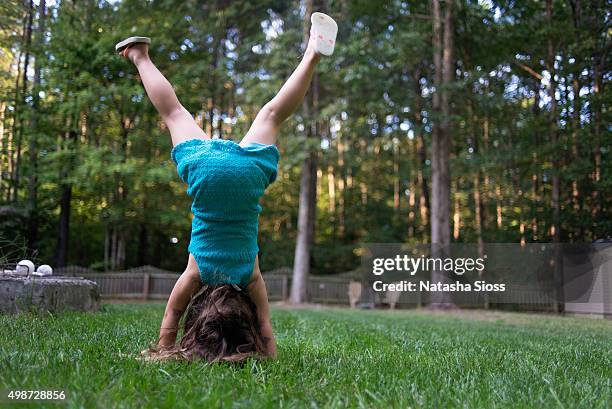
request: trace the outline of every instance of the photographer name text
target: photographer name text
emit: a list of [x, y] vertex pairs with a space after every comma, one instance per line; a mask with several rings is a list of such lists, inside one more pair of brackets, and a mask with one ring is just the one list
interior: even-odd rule
[[488, 283], [484, 281], [477, 281], [473, 283], [464, 283], [457, 281], [449, 283], [425, 281], [413, 282], [405, 281], [390, 283], [385, 283], [382, 281], [375, 281], [373, 284], [374, 291], [379, 292], [395, 291], [406, 292], [494, 292], [502, 292], [506, 290], [505, 284], [501, 283]]

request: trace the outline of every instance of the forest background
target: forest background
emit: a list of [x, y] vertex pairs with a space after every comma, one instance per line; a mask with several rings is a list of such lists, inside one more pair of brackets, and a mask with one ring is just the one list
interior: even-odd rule
[[339, 22], [337, 49], [333, 57], [322, 60], [305, 105], [283, 127], [279, 141], [281, 156], [278, 179], [264, 195], [259, 237], [262, 270], [294, 265], [294, 258], [307, 258], [304, 269], [316, 274], [334, 274], [356, 268], [360, 243], [374, 242], [429, 243], [441, 231], [452, 242], [590, 242], [612, 233], [609, 91], [610, 5], [607, 1], [556, 0], [538, 1], [313, 1], [263, 0], [258, 2], [143, 0], [105, 1], [83, 0], [13, 0], [0, 3], [0, 258], [6, 263], [25, 256], [56, 266], [75, 264], [102, 270], [116, 270], [148, 264], [180, 272], [186, 263], [190, 229], [190, 200], [170, 158], [170, 136], [149, 101], [133, 67], [113, 52], [115, 42], [133, 34], [152, 37], [151, 57], [174, 86], [180, 99], [207, 133], [216, 138], [240, 140], [262, 105], [275, 94], [302, 54], [309, 13], [321, 9]]

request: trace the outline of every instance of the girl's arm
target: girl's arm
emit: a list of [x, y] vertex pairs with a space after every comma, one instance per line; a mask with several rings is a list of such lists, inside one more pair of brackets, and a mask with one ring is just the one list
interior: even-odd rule
[[257, 260], [256, 261], [253, 276], [247, 287], [248, 294], [255, 305], [257, 309], [258, 318], [262, 335], [266, 341], [266, 346], [267, 355], [271, 357], [276, 357], [276, 345], [270, 318], [269, 304], [267, 294], [266, 286], [263, 277], [260, 272]]
[[164, 347], [170, 347], [174, 345], [177, 335], [179, 322], [191, 298], [202, 286], [202, 285], [197, 265], [191, 260], [192, 256], [190, 254], [190, 261], [185, 271], [181, 274], [174, 287], [169, 298], [161, 325], [159, 337], [158, 345]]

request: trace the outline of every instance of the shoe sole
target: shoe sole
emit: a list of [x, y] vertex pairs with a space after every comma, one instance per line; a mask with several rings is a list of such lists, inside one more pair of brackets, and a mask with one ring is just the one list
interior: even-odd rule
[[115, 49], [118, 53], [122, 51], [129, 46], [136, 43], [144, 43], [149, 44], [151, 43], [151, 39], [147, 37], [143, 37], [135, 36], [134, 37], [130, 37], [120, 42], [115, 45]]
[[337, 23], [329, 16], [323, 13], [317, 12], [311, 14], [312, 31], [315, 38], [315, 51], [326, 56], [330, 56], [333, 54], [335, 45], [338, 28]]

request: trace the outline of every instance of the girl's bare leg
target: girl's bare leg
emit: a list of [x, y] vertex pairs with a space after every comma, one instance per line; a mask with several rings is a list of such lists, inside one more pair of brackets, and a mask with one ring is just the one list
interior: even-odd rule
[[127, 52], [127, 57], [134, 63], [137, 68], [148, 96], [170, 131], [172, 142], [174, 146], [189, 139], [210, 139], [200, 127], [199, 127], [190, 113], [182, 106], [177, 97], [172, 86], [168, 81], [152, 62], [148, 55], [148, 44], [138, 43], [131, 46]]
[[274, 144], [281, 125], [299, 106], [302, 102], [309, 88], [316, 66], [320, 59], [320, 55], [315, 52], [313, 45], [314, 41], [311, 37], [305, 53], [300, 63], [281, 88], [277, 95], [262, 107], [250, 128], [240, 143], [241, 145], [245, 145], [251, 142], [256, 142], [264, 144]]

